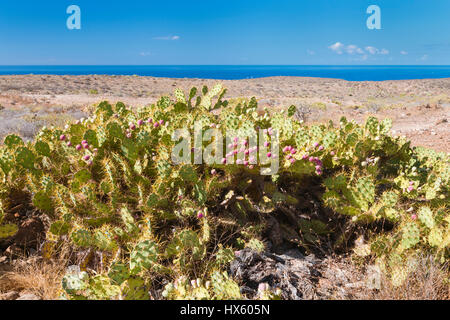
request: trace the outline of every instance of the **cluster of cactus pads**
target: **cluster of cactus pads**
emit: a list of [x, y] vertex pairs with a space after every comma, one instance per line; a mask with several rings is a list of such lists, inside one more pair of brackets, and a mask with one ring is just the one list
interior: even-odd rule
[[[100, 103], [91, 117], [69, 124], [64, 128], [42, 128], [33, 142], [26, 143], [16, 135], [8, 135], [0, 149], [0, 238], [13, 237], [18, 227], [2, 218], [10, 211], [16, 193], [26, 193], [30, 202], [27, 206], [48, 217], [51, 222], [43, 248], [48, 258], [57, 253], [59, 245], [68, 243], [75, 250], [87, 250], [101, 254], [101, 269], [93, 271], [82, 264], [69, 270], [62, 283], [62, 297], [72, 299], [149, 299], [152, 287], [163, 286], [162, 297], [169, 299], [243, 299], [238, 284], [226, 273], [235, 251], [247, 247], [264, 250], [263, 231], [267, 222], [278, 217], [280, 208], [294, 212], [301, 207], [302, 191], [319, 187], [321, 205], [340, 219], [369, 228], [379, 221], [388, 221], [394, 227], [387, 231], [374, 233], [364, 254], [375, 258], [396, 284], [408, 277], [407, 261], [424, 250], [431, 253], [441, 262], [448, 260], [450, 241], [449, 187], [450, 171], [448, 155], [421, 148], [413, 148], [402, 138], [389, 136], [391, 120], [379, 121], [371, 116], [363, 126], [342, 118], [339, 124], [305, 126], [295, 118], [296, 109], [293, 105], [285, 111], [271, 114], [266, 110], [258, 110], [256, 98], [231, 102], [223, 100], [226, 90], [218, 84], [210, 90], [204, 86], [199, 95], [194, 87], [187, 96], [177, 88], [173, 98], [164, 96], [155, 104], [133, 110], [120, 103], [112, 105], [107, 102]], [[170, 156], [177, 142], [172, 139], [176, 129], [186, 129], [194, 136], [194, 123], [201, 123], [204, 130], [217, 127], [227, 138], [232, 131], [238, 141], [259, 129], [279, 137], [279, 171], [273, 175], [260, 175], [261, 164], [245, 165], [220, 159], [215, 164], [173, 163]], [[299, 221], [296, 232], [307, 236], [298, 241], [298, 247], [307, 247], [302, 241], [312, 241], [333, 232], [333, 221], [307, 220]], [[277, 294], [269, 291], [265, 297], [276, 298]], [[212, 141], [203, 141], [203, 147], [207, 147]]]

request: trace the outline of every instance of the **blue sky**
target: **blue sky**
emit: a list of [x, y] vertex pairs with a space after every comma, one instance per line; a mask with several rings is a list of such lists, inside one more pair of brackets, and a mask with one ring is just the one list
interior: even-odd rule
[[[0, 2], [0, 65], [65, 65], [126, 64], [143, 65], [176, 64], [291, 64], [300, 65], [329, 64], [335, 65], [419, 64], [450, 65], [450, 0], [313, 0], [228, 0], [154, 1], [58, 0], [52, 1], [16, 0]], [[81, 8], [81, 30], [70, 30], [66, 27], [67, 7], [73, 4]], [[381, 30], [369, 30], [366, 25], [368, 5], [377, 4], [381, 10]]]

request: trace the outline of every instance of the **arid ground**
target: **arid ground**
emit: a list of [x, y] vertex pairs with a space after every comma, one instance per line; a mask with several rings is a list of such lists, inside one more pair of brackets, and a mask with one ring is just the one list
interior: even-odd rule
[[[334, 79], [291, 77], [271, 77], [257, 79], [221, 81], [228, 89], [227, 98], [256, 96], [260, 105], [277, 108], [294, 104], [298, 107], [306, 123], [326, 121], [330, 119], [336, 121], [343, 115], [362, 123], [370, 114], [382, 118], [393, 118], [393, 135], [403, 135], [412, 140], [413, 145], [427, 146], [439, 151], [450, 152], [450, 126], [448, 122], [450, 113], [450, 78], [416, 80], [369, 82], [352, 82]], [[30, 140], [42, 125], [63, 125], [65, 121], [85, 117], [89, 106], [103, 100], [112, 102], [121, 101], [135, 107], [155, 102], [162, 95], [171, 94], [175, 88], [189, 89], [193, 86], [213, 85], [218, 80], [188, 79], [177, 79], [131, 76], [108, 76], [100, 75], [78, 76], [32, 75], [19, 75], [15, 76], [0, 76], [0, 140], [8, 133], [15, 132]]]

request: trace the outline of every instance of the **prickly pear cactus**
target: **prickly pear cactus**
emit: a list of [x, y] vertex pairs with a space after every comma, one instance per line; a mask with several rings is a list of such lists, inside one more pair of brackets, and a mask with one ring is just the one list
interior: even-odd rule
[[[332, 122], [307, 126], [294, 117], [296, 106], [274, 112], [259, 110], [257, 98], [224, 100], [226, 91], [220, 83], [211, 88], [193, 89], [185, 93], [180, 89], [136, 110], [120, 102], [112, 105], [104, 100], [88, 118], [69, 123], [63, 128], [42, 128], [33, 142], [25, 142], [17, 135], [8, 135], [0, 147], [0, 239], [11, 238], [17, 231], [17, 222], [13, 219], [19, 201], [25, 209], [46, 216], [49, 220], [46, 243], [52, 246], [50, 258], [66, 245], [76, 251], [87, 251], [101, 262], [88, 273], [68, 272], [62, 283], [67, 299], [149, 299], [154, 278], [166, 283], [165, 297], [169, 299], [242, 299], [239, 287], [225, 272], [233, 258], [234, 250], [249, 247], [258, 251], [265, 250], [266, 227], [279, 225], [281, 235], [271, 241], [291, 241], [308, 250], [333, 242], [332, 247], [347, 248], [352, 235], [341, 230], [360, 230], [373, 235], [363, 256], [397, 262], [386, 268], [392, 280], [400, 283], [406, 273], [401, 264], [410, 256], [424, 252], [435, 256], [443, 263], [449, 259], [450, 233], [449, 202], [450, 160], [448, 155], [419, 147], [413, 148], [408, 140], [389, 136], [392, 120], [369, 117], [364, 125], [342, 118], [336, 127]], [[178, 142], [171, 140], [180, 129], [189, 136], [200, 135], [188, 143], [188, 163], [179, 164], [172, 161], [172, 153]], [[276, 174], [264, 176], [270, 159], [279, 164]], [[204, 150], [214, 151], [214, 164], [206, 163]], [[214, 129], [221, 134], [207, 138], [207, 129]], [[271, 290], [263, 290], [261, 297], [276, 297]], [[309, 204], [315, 207], [314, 211], [328, 216], [312, 216]], [[388, 232], [377, 227], [386, 223], [393, 228]], [[186, 280], [201, 274], [203, 279]], [[202, 164], [196, 161], [199, 153]]]

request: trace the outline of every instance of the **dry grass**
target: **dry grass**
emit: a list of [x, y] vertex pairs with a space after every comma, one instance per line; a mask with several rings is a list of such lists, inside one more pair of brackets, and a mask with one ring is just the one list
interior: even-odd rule
[[61, 280], [65, 271], [65, 264], [63, 264], [59, 261], [45, 261], [41, 259], [29, 259], [20, 263], [16, 263], [11, 271], [5, 273], [0, 279], [0, 293], [12, 291], [31, 293], [45, 300], [54, 300], [59, 298], [61, 287]]
[[382, 289], [372, 295], [367, 297], [367, 299], [386, 300], [450, 300], [450, 273], [447, 265], [439, 265], [432, 256], [426, 256], [418, 259], [418, 262], [415, 269], [411, 272], [405, 282], [400, 287], [394, 287], [387, 278], [382, 279]]
[[52, 259], [47, 259], [40, 256], [36, 256], [26, 257], [25, 252], [19, 253], [19, 258], [12, 263], [4, 272], [0, 272], [0, 294], [12, 291], [23, 293], [30, 293], [35, 295], [44, 300], [54, 300], [59, 299], [61, 292], [61, 282], [69, 263], [69, 253], [67, 245], [63, 245], [55, 253]]

